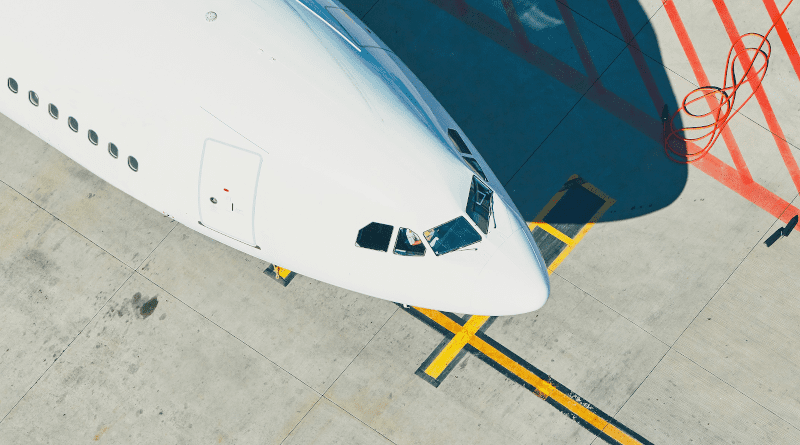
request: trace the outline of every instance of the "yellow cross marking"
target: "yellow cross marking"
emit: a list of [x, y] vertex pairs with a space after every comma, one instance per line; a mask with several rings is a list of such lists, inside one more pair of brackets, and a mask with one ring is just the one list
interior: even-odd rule
[[[574, 414], [623, 445], [642, 445], [638, 440], [621, 430], [563, 392], [493, 346], [475, 334], [479, 328], [489, 317], [483, 316], [473, 316], [462, 326], [439, 311], [414, 307], [419, 312], [455, 335], [453, 339], [436, 359], [425, 371], [435, 379], [448, 364], [442, 364], [434, 365], [445, 353], [452, 358], [464, 345], [469, 344], [488, 358], [509, 371], [533, 387], [535, 394], [544, 400], [550, 398]], [[464, 342], [458, 349], [447, 350], [453, 345], [457, 338], [459, 343]], [[430, 373], [433, 367], [433, 372], [438, 371], [435, 376]]]
[[444, 349], [440, 353], [432, 363], [426, 368], [424, 372], [435, 379], [439, 377], [444, 370], [452, 361], [466, 344], [470, 342], [480, 327], [491, 317], [487, 316], [471, 316], [467, 322], [463, 325]]

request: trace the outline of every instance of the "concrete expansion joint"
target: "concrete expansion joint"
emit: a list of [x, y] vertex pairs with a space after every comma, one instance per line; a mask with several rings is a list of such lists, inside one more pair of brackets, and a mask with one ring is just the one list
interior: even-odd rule
[[[776, 222], [782, 220], [778, 216], [763, 233], [737, 265], [719, 286], [716, 290], [704, 305], [697, 313], [690, 323], [689, 322], [681, 333], [676, 339], [670, 347], [674, 346], [705, 309], [723, 288], [726, 284], [760, 243], [769, 230]], [[798, 194], [787, 206], [781, 213], [782, 216], [787, 211], [800, 194]]]
[[373, 431], [378, 434], [391, 443], [395, 445], [399, 445], [390, 439], [385, 435], [361, 419], [356, 416], [346, 409], [328, 397], [323, 394], [322, 397], [323, 398], [337, 407], [358, 421], [365, 426], [369, 428]]
[[724, 384], [738, 393], [772, 414], [799, 432], [800, 432], [800, 427], [792, 423], [768, 407], [760, 403], [733, 385], [710, 370], [693, 360], [689, 357], [677, 350], [675, 352], [705, 371]]
[[319, 402], [324, 397], [321, 393], [319, 397], [316, 401], [304, 414], [297, 422], [287, 434], [280, 443], [282, 445], [291, 435], [295, 430], [302, 422], [311, 411], [317, 406]]
[[136, 271], [134, 272], [146, 280], [169, 296], [193, 311], [204, 319], [209, 322], [259, 355], [284, 372], [316, 393], [322, 396], [322, 394], [307, 383], [274, 361], [252, 346], [199, 311], [171, 293], [149, 278]]
[[613, 308], [609, 306], [601, 300], [574, 283], [564, 276], [554, 271], [553, 274], [563, 279], [574, 287], [590, 297], [632, 324], [653, 338], [669, 348], [673, 347], [667, 343], [656, 336], [652, 333], [648, 331], [632, 320], [619, 312]]
[[87, 241], [130, 269], [133, 269], [123, 261], [103, 248], [67, 223], [59, 218], [24, 194], [20, 192], [15, 188], [8, 184], [4, 181], [0, 180], [0, 182], [19, 195], [27, 200], [41, 210], [48, 214], [55, 220], [62, 224], [83, 238]]
[[76, 339], [78, 339], [83, 332], [104, 309], [112, 299], [116, 296], [119, 291], [135, 273], [134, 270], [117, 288], [92, 317], [87, 322], [53, 360], [36, 380], [25, 392], [9, 411], [0, 420], [0, 425], [6, 418], [27, 395], [50, 370], [52, 367], [63, 355], [70, 347]]

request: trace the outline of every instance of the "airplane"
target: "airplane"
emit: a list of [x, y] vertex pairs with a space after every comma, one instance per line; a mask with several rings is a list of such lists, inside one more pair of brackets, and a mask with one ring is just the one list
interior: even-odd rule
[[550, 296], [546, 265], [521, 214], [494, 173], [457, 124], [407, 66], [364, 23], [337, 0], [145, 0], [139, 1], [77, 0], [69, 2], [6, 1], [0, 19], [0, 77], [8, 83], [0, 94], [0, 112], [118, 189], [196, 231], [241, 252], [332, 285], [402, 304], [457, 313], [512, 316], [540, 309]]

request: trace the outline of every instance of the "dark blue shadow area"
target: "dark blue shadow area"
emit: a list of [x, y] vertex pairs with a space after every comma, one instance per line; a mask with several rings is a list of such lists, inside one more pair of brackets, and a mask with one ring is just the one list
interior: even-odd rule
[[[530, 222], [574, 173], [617, 201], [601, 220], [628, 219], [666, 207], [680, 195], [687, 179], [687, 166], [670, 161], [664, 153], [660, 132], [660, 119], [664, 101], [672, 113], [678, 107], [657, 49], [657, 39], [648, 24], [649, 18], [635, 0], [621, 1], [625, 20], [638, 41], [647, 43], [647, 56], [642, 56], [658, 93], [648, 90], [641, 71], [607, 2], [570, 2], [571, 9], [554, 1], [514, 0], [517, 15], [529, 41], [548, 56], [532, 59], [502, 44], [502, 34], [508, 35], [512, 25], [499, 0], [465, 0], [467, 15], [455, 13], [446, 6], [459, 3], [454, 0], [342, 0], [410, 67], [458, 123], [505, 186], [526, 219]], [[561, 212], [548, 218], [554, 223], [578, 223], [580, 212]], [[596, 90], [594, 72], [600, 75], [603, 90]]]

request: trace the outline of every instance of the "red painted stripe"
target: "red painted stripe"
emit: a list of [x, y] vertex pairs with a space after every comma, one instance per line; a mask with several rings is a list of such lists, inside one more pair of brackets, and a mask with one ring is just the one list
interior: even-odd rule
[[[475, 30], [481, 33], [569, 88], [581, 94], [588, 88], [588, 79], [579, 72], [531, 43], [528, 51], [524, 50], [509, 29], [477, 10], [468, 6], [462, 10], [463, 0], [428, 0], [433, 4], [457, 18]], [[692, 164], [705, 173], [748, 200], [785, 222], [800, 211], [764, 187], [752, 182], [744, 182], [738, 172], [709, 153], [703, 159]], [[601, 92], [593, 88], [587, 92], [585, 97], [595, 104], [660, 144], [662, 140], [662, 126], [660, 120], [653, 118], [607, 90]], [[800, 231], [800, 224], [794, 229]]]
[[[764, 115], [770, 130], [796, 189], [800, 192], [800, 169], [793, 155], [790, 147], [786, 140], [785, 136], [768, 99], [764, 85], [760, 83], [757, 75], [752, 70], [748, 74], [748, 80], [752, 88], [756, 89], [755, 95]], [[745, 50], [744, 44], [739, 40], [741, 35], [738, 32], [731, 16], [723, 0], [712, 0], [731, 41], [734, 45], [737, 53]], [[751, 62], [751, 58], [744, 52], [741, 56], [748, 67]]]
[[428, 0], [433, 4], [457, 18], [478, 32], [489, 38], [502, 47], [508, 50], [576, 92], [583, 95], [591, 84], [583, 74], [535, 45], [528, 42], [527, 48], [523, 48], [523, 43], [518, 40], [512, 30], [509, 29], [476, 9], [467, 5], [465, 12], [460, 9], [461, 0]]
[[587, 74], [589, 81], [594, 82], [595, 86], [602, 88], [599, 78], [600, 77], [593, 63], [587, 47], [580, 33], [578, 26], [571, 9], [566, 4], [566, 0], [560, 0], [555, 2], [564, 20], [565, 25], [579, 55], [581, 61]]
[[[678, 12], [672, 0], [667, 0], [664, 4], [665, 9], [696, 77], [701, 86], [705, 86], [712, 85], [707, 76], [704, 70], [690, 38], [685, 28]], [[750, 183], [754, 181], [733, 135], [727, 125], [722, 129], [722, 136], [737, 170], [745, 183]], [[709, 96], [708, 101], [710, 109], [714, 109], [717, 105]]]
[[789, 32], [782, 18], [774, 0], [762, 0], [771, 18], [772, 22], [776, 24], [776, 30], [787, 53], [790, 61], [800, 81], [800, 57]]
[[[800, 210], [793, 206], [764, 187], [755, 182], [745, 183], [740, 179], [738, 173], [732, 168], [712, 155], [708, 155], [691, 164], [705, 173], [714, 178], [727, 187], [762, 208], [775, 217], [786, 223], [795, 215], [800, 214]], [[796, 228], [794, 229], [800, 231], [800, 229]]]
[[525, 30], [519, 18], [515, 8], [511, 0], [502, 0], [502, 3], [513, 30], [513, 34], [521, 48], [525, 50], [530, 50], [530, 43]]

